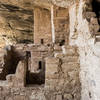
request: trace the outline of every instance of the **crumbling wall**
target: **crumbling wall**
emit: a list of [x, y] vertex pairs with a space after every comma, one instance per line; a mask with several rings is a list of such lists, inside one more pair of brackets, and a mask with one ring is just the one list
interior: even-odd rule
[[59, 7], [56, 7], [55, 5], [54, 10], [54, 20], [55, 34], [55, 43], [57, 44], [58, 43], [60, 45], [65, 45], [63, 44], [68, 43], [69, 31], [69, 18], [68, 9]]
[[[15, 75], [8, 75], [7, 77], [7, 81], [3, 83], [7, 84], [6, 82], [13, 84], [14, 83], [13, 87], [11, 87], [8, 83], [8, 87], [5, 87], [6, 85], [1, 86], [2, 91], [0, 92], [1, 98], [3, 100], [7, 100], [11, 99], [15, 100], [19, 99], [23, 100], [80, 100], [81, 98], [81, 86], [79, 77], [80, 67], [78, 50], [76, 46], [69, 46], [68, 35], [69, 37], [69, 28], [68, 26], [69, 22], [68, 9], [58, 7], [55, 13], [54, 12], [54, 16], [51, 16], [51, 14], [49, 10], [42, 8], [36, 7], [34, 10], [34, 32], [35, 30], [34, 37], [35, 41], [34, 39], [35, 44], [42, 44], [40, 45], [26, 45], [22, 46], [21, 43], [18, 49], [19, 49], [17, 53], [18, 57], [23, 57], [21, 58], [27, 57], [28, 59], [25, 63], [22, 61], [19, 62], [17, 68]], [[40, 70], [39, 69], [38, 63], [42, 58], [43, 62], [45, 59], [46, 66], [43, 67], [45, 67], [43, 78], [41, 74], [40, 73], [40, 77], [43, 81], [46, 81], [42, 84], [39, 84], [37, 80], [38, 80], [39, 77], [35, 76], [35, 75], [39, 75]], [[56, 34], [54, 35], [57, 35], [56, 40], [62, 44], [53, 44], [52, 41], [52, 30], [51, 20], [53, 22], [54, 20]], [[29, 85], [30, 86], [22, 87], [26, 84], [23, 82], [29, 82], [30, 77], [29, 72], [27, 75], [27, 71], [32, 73], [34, 75], [33, 79], [37, 83]], [[29, 67], [30, 68], [26, 68], [26, 62], [28, 67], [29, 64]], [[31, 58], [27, 56], [31, 54]], [[42, 45], [44, 44], [50, 44], [48, 45]], [[50, 18], [53, 17], [52, 20]], [[31, 64], [28, 63], [30, 63], [31, 60]], [[66, 42], [64, 43], [61, 42]], [[26, 81], [25, 79], [26, 76]], [[15, 87], [17, 86], [18, 88]]]
[[58, 98], [61, 98], [61, 100], [80, 100], [81, 86], [79, 78], [79, 74], [80, 68], [78, 55], [77, 50], [77, 48], [75, 47], [66, 46], [66, 51], [68, 52], [64, 55], [63, 53], [59, 53], [55, 56], [57, 57], [51, 57], [46, 59], [46, 79], [45, 86], [46, 90], [54, 92], [58, 92]]
[[80, 78], [82, 86], [81, 97], [82, 100], [99, 100], [100, 98], [100, 80], [99, 82], [100, 78], [99, 76], [100, 70], [100, 47], [99, 42], [96, 41], [95, 33], [96, 34], [97, 34], [99, 30], [99, 26], [95, 12], [93, 12], [91, 6], [91, 2], [88, 2], [84, 0], [82, 0], [78, 3], [80, 4], [76, 4], [71, 7], [69, 12], [70, 14], [70, 44], [73, 45], [77, 45], [80, 57]]

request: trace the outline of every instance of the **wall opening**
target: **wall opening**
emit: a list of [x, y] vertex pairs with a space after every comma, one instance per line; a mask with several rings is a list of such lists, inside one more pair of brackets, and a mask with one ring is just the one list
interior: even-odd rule
[[37, 69], [41, 70], [42, 68], [42, 61], [39, 61], [39, 68]]
[[59, 46], [61, 46], [65, 45], [65, 40], [61, 40], [61, 43], [60, 41]]
[[45, 84], [45, 62], [43, 61], [39, 61], [38, 64], [38, 71], [36, 72], [30, 72], [29, 70], [27, 71], [26, 82], [26, 86], [28, 86], [33, 85], [31, 86], [37, 85], [41, 85]]
[[16, 55], [15, 51], [14, 53], [13, 50], [8, 50], [6, 47], [7, 51], [7, 53], [8, 54], [4, 55], [4, 63], [2, 71], [0, 74], [0, 80], [6, 80], [6, 76], [10, 74], [15, 74], [18, 63], [20, 60], [21, 59], [17, 56]]
[[41, 44], [44, 44], [44, 39], [41, 39]]

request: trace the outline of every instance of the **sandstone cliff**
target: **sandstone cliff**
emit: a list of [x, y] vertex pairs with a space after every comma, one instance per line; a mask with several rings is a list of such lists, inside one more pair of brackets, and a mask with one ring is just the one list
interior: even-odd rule
[[19, 7], [15, 5], [11, 5], [10, 3], [10, 5], [5, 3], [0, 3], [0, 42], [1, 40], [0, 45], [0, 47], [6, 44], [6, 45], [8, 44], [23, 43], [32, 43], [33, 41], [33, 29], [34, 31], [33, 24], [33, 10], [31, 9], [24, 9]]

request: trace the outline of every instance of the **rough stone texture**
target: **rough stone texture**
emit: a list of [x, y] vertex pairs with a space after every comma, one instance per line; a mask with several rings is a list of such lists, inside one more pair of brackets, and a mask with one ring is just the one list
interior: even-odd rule
[[80, 0], [27, 0], [29, 1], [25, 0], [20, 0], [16, 1], [10, 0], [2, 0], [4, 1], [0, 0], [0, 2], [11, 4], [13, 4], [21, 7], [30, 8], [34, 6], [32, 5], [36, 6], [39, 5], [37, 6], [43, 7], [43, 6], [47, 8], [49, 8], [52, 4], [55, 5], [62, 7], [66, 7], [65, 8], [69, 7], [75, 3], [76, 2]]
[[[34, 5], [34, 41], [35, 44], [16, 44], [10, 47], [14, 47], [10, 50], [12, 54], [10, 58], [11, 59], [6, 61], [11, 64], [9, 72], [6, 68], [8, 72], [5, 76], [7, 80], [1, 81], [3, 80], [0, 81], [1, 93], [0, 99], [3, 100], [55, 100], [80, 100], [81, 98], [81, 86], [79, 73], [80, 71], [80, 67], [78, 49], [76, 46], [70, 46], [69, 43], [69, 24], [70, 26], [69, 20], [70, 20], [68, 12], [69, 10], [67, 7], [70, 5], [72, 8], [71, 4], [76, 3], [72, 1], [74, 0], [66, 1], [57, 1], [37, 0], [31, 1], [31, 0], [27, 2], [28, 6], [24, 8], [30, 9], [32, 4], [33, 5]], [[20, 2], [19, 6], [22, 4], [21, 8], [25, 6], [26, 0], [19, 1]], [[14, 20], [10, 23], [12, 26], [16, 26], [17, 29], [22, 29], [14, 23]], [[11, 0], [9, 2], [10, 3], [18, 5], [18, 1], [15, 2]], [[26, 30], [26, 24], [24, 23], [25, 27], [21, 27], [24, 29], [25, 28]], [[62, 6], [67, 6], [64, 8], [60, 7]], [[53, 40], [53, 35], [55, 39], [55, 41], [53, 41]], [[3, 66], [2, 69], [5, 69], [5, 66]], [[10, 70], [13, 71], [13, 73], [10, 73]], [[4, 55], [1, 55], [1, 60], [3, 56]], [[61, 5], [58, 8], [57, 5]], [[7, 0], [3, 2], [8, 2]], [[5, 51], [9, 51], [8, 49]], [[12, 59], [14, 60], [12, 63]], [[8, 55], [7, 58], [9, 58], [9, 57]], [[3, 74], [5, 74], [4, 71]], [[37, 2], [38, 4], [35, 3]], [[54, 4], [56, 5], [51, 5]], [[13, 68], [14, 65], [14, 70]]]
[[0, 42], [1, 40], [0, 45], [0, 47], [4, 47], [2, 46], [11, 44], [20, 43], [32, 43], [33, 41], [33, 30], [34, 32], [33, 25], [33, 11], [31, 8], [30, 10], [28, 9], [21, 8], [15, 5], [11, 5], [3, 3], [0, 3]]
[[[88, 4], [85, 4], [87, 3], [82, 1], [84, 0], [81, 0], [78, 7], [75, 4], [70, 10], [70, 24], [71, 22], [70, 29], [70, 44], [73, 45], [77, 45], [79, 49], [80, 59], [80, 68], [81, 70], [80, 75], [82, 87], [81, 96], [82, 94], [82, 100], [99, 100], [100, 98], [100, 78], [98, 73], [100, 73], [100, 56], [100, 46], [99, 41], [97, 41], [96, 33], [99, 37], [99, 31], [98, 33], [99, 26], [95, 12], [92, 11], [90, 7], [90, 10]], [[75, 17], [75, 19], [72, 18]], [[90, 27], [91, 26], [93, 27]], [[75, 30], [77, 31], [74, 31]]]
[[34, 11], [34, 43], [37, 44], [50, 44], [52, 39], [52, 37], [51, 34], [52, 36], [51, 31], [51, 18], [50, 11], [46, 9], [35, 8]]
[[[23, 58], [23, 57], [27, 59], [27, 62], [26, 60], [22, 61], [24, 60], [19, 61], [19, 62], [16, 69], [16, 73], [7, 75], [6, 79], [8, 80], [4, 81], [0, 81], [0, 85], [2, 89], [1, 94], [1, 100], [4, 100], [5, 98], [9, 100], [10, 99], [17, 100], [68, 100], [80, 100], [80, 90], [79, 71], [79, 66], [80, 68], [78, 57], [77, 48], [75, 47], [66, 46], [66, 51], [67, 51], [66, 55], [62, 53], [60, 55], [62, 55], [63, 56], [59, 56], [59, 53], [57, 53], [57, 47], [54, 53], [55, 56], [57, 57], [51, 56], [53, 52], [50, 51], [52, 51], [51, 47], [44, 46], [45, 48], [44, 50], [47, 51], [48, 49], [48, 54], [51, 53], [48, 55], [43, 50], [43, 46], [29, 45], [16, 45], [13, 50], [17, 55], [18, 58], [19, 56], [22, 60]], [[26, 52], [26, 57], [24, 53], [25, 52], [28, 51], [32, 52], [31, 58], [31, 62], [33, 58], [35, 58], [37, 59], [37, 63], [34, 63], [32, 67], [36, 67], [37, 71], [32, 72], [33, 71], [29, 68], [28, 63], [30, 59], [27, 57], [29, 57]], [[44, 66], [46, 70], [40, 69], [40, 72], [39, 69], [37, 67], [38, 66], [37, 64], [40, 60], [41, 59], [37, 56], [42, 57], [41, 60], [47, 56], [48, 56], [50, 57], [45, 59], [46, 65]], [[29, 75], [28, 75], [27, 71], [34, 73], [33, 74], [33, 78], [34, 81], [30, 81], [31, 76]], [[45, 79], [45, 83], [39, 83], [40, 81], [36, 80], [36, 78], [39, 78], [37, 75], [40, 75], [40, 79], [41, 80]], [[35, 53], [38, 51], [40, 47], [42, 52]], [[28, 82], [33, 82], [33, 84], [28, 83], [27, 85], [27, 79], [28, 77]], [[23, 54], [19, 52], [19, 51], [23, 52]], [[36, 57], [35, 54], [38, 54]], [[41, 55], [39, 54], [37, 53], [41, 53]], [[41, 72], [40, 74], [38, 73]], [[40, 90], [37, 89], [39, 88]], [[44, 76], [45, 74], [45, 78]], [[13, 90], [14, 88], [14, 92]], [[27, 99], [26, 97], [27, 95]], [[44, 71], [46, 72], [43, 72]], [[43, 86], [45, 87], [42, 87]]]
[[[74, 98], [70, 100], [72, 100], [80, 100], [80, 89], [79, 74], [79, 65], [80, 67], [79, 63], [77, 51], [76, 52], [72, 52], [74, 53], [70, 55], [71, 54], [67, 55], [69, 54], [64, 55], [62, 54], [63, 56], [61, 57], [60, 55], [58, 58], [58, 55], [55, 59], [55, 57], [51, 57], [46, 59], [46, 80], [45, 87], [47, 90], [56, 91], [60, 93], [62, 93], [62, 92], [66, 94], [69, 92], [70, 97], [66, 97], [65, 98], [65, 100], [67, 99], [69, 100], [72, 95], [73, 97]], [[75, 47], [69, 47], [68, 45], [66, 51], [69, 52], [71, 51], [68, 51], [74, 48], [75, 51]], [[60, 96], [59, 99], [60, 100], [62, 100]]]
[[55, 34], [55, 42], [58, 43], [60, 44], [58, 45], [64, 45], [64, 43], [68, 43], [69, 31], [69, 18], [68, 9], [63, 8], [59, 7], [54, 7], [54, 20]]

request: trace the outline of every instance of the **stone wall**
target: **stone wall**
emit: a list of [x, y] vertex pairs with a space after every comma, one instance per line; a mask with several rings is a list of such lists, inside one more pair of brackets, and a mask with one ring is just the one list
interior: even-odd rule
[[55, 5], [54, 10], [54, 20], [55, 34], [55, 43], [58, 43], [60, 45], [64, 45], [64, 43], [68, 43], [69, 31], [69, 18], [68, 9], [59, 7], [57, 7]]
[[51, 15], [49, 10], [42, 8], [35, 8], [34, 11], [34, 43], [37, 44], [50, 44], [52, 40], [52, 34], [51, 29], [52, 31], [51, 26]]
[[[61, 46], [56, 46], [58, 45], [48, 47], [48, 46], [29, 45], [16, 45], [13, 49], [16, 56], [16, 57], [21, 58], [18, 63], [16, 70], [16, 72], [12, 74], [8, 74], [5, 81], [0, 81], [0, 86], [2, 90], [1, 93], [0, 91], [2, 97], [1, 98], [2, 100], [10, 98], [11, 99], [16, 100], [18, 99], [23, 100], [36, 100], [34, 99], [41, 100], [68, 100], [80, 100], [80, 96], [81, 87], [79, 79], [79, 69], [80, 71], [79, 59], [77, 49], [77, 47], [66, 46], [66, 54], [64, 54], [63, 55]], [[46, 64], [47, 65], [42, 65], [46, 68], [40, 69], [38, 67], [38, 63], [40, 60], [44, 60]], [[27, 50], [29, 54], [29, 51], [32, 52], [31, 59], [29, 59], [30, 55], [28, 58], [27, 52]], [[32, 64], [27, 64], [31, 61], [32, 62], [30, 63], [35, 62], [33, 58], [36, 58], [37, 62]], [[32, 68], [30, 67], [37, 69], [32, 71], [33, 70], [29, 68]], [[27, 92], [28, 92], [29, 95], [27, 96]], [[45, 57], [49, 57], [47, 58], [45, 60]], [[33, 80], [30, 79], [33, 78]], [[36, 90], [40, 89], [39, 90], [39, 91]], [[10, 62], [12, 61], [7, 61]], [[31, 65], [31, 67], [30, 66], [28, 65]], [[42, 80], [42, 85], [41, 83]], [[30, 93], [31, 91], [31, 94], [29, 94]], [[13, 90], [14, 88], [14, 92]]]
[[79, 77], [79, 72], [80, 68], [78, 55], [77, 50], [77, 48], [75, 47], [66, 46], [66, 52], [68, 52], [64, 55], [65, 54], [61, 53], [56, 54], [56, 57], [51, 57], [46, 59], [46, 81], [45, 86], [46, 90], [48, 90], [54, 92], [55, 92], [55, 91], [59, 93], [59, 98], [63, 98], [60, 100], [80, 100], [81, 95], [80, 94], [81, 88]]

